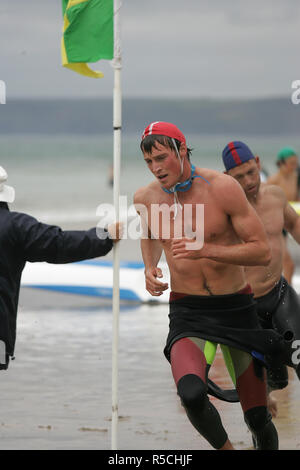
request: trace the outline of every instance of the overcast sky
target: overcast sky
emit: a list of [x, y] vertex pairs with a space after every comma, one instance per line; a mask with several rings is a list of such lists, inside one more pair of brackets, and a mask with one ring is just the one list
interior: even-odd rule
[[[156, 0], [149, 2], [143, 0], [123, 0], [122, 13], [122, 54], [123, 60], [122, 83], [123, 95], [127, 97], [214, 97], [231, 98], [291, 95], [291, 82], [300, 78], [299, 42], [300, 30], [300, 0], [253, 0], [249, 2], [238, 0]], [[61, 66], [60, 49], [62, 26], [61, 0], [0, 0], [0, 79], [5, 81], [7, 89], [7, 99], [14, 97], [69, 97], [112, 96], [113, 69], [108, 61], [102, 61], [93, 67], [105, 72], [105, 78], [98, 80], [79, 76]]]

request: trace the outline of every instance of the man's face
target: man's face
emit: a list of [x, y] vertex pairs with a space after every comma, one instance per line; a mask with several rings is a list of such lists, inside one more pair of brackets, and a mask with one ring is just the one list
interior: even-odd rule
[[[156, 142], [155, 147], [153, 147], [151, 153], [144, 153], [144, 159], [147, 164], [148, 168], [157, 179], [161, 186], [165, 187], [167, 189], [171, 187], [177, 183], [179, 178], [181, 169], [179, 160], [175, 150]], [[181, 143], [180, 151], [179, 151], [182, 158], [182, 145]]]
[[256, 196], [259, 190], [260, 184], [261, 183], [260, 176], [260, 165], [258, 157], [254, 159], [248, 160], [248, 161], [228, 171], [228, 174], [234, 178], [239, 182], [243, 189], [247, 197], [250, 198]]
[[287, 172], [294, 172], [298, 167], [298, 157], [295, 155], [293, 155], [285, 160], [283, 164]]

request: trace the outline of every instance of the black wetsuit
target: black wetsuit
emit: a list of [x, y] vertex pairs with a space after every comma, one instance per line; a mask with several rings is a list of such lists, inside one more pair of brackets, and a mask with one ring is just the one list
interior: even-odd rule
[[[282, 276], [279, 281], [269, 293], [261, 297], [256, 298], [257, 306], [257, 312], [260, 324], [264, 328], [272, 328], [283, 336], [284, 340], [284, 363], [289, 366], [295, 369], [300, 380], [300, 366], [295, 359], [295, 355], [297, 343], [300, 339], [300, 299], [296, 292]], [[268, 381], [271, 389], [276, 389], [284, 388], [288, 383], [288, 379], [287, 368], [279, 363], [277, 367], [270, 369], [268, 376]]]
[[262, 360], [280, 358], [282, 343], [282, 337], [273, 330], [263, 330], [258, 323], [256, 311], [256, 306], [251, 293], [245, 292], [228, 295], [210, 296], [184, 295], [172, 292], [170, 298], [170, 328], [166, 346], [164, 351], [166, 358], [170, 361], [173, 375], [181, 401], [191, 422], [198, 431], [214, 448], [219, 449], [223, 447], [227, 440], [227, 434], [222, 424], [218, 411], [208, 398], [208, 357], [206, 353], [206, 340], [216, 342], [228, 346], [236, 378], [236, 387], [243, 411], [245, 420], [257, 444], [257, 449], [278, 449], [278, 443], [277, 432], [272, 422], [270, 414], [267, 409], [267, 397], [266, 384], [261, 363], [257, 363], [257, 356]]
[[[113, 242], [102, 229], [94, 228], [87, 231], [62, 231], [60, 227], [40, 223], [34, 218], [26, 214], [10, 211], [6, 203], [0, 202], [0, 245], [1, 249], [0, 264], [0, 341], [5, 344], [6, 362], [0, 363], [0, 369], [7, 369], [10, 357], [14, 354], [16, 335], [16, 323], [21, 276], [26, 261], [35, 262], [43, 261], [60, 264], [73, 262], [105, 255], [112, 249]], [[102, 235], [106, 238], [100, 239], [97, 235]]]

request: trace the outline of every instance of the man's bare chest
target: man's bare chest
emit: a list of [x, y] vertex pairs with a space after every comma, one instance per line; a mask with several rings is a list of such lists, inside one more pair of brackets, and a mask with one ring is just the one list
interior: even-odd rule
[[157, 238], [162, 239], [182, 238], [183, 237], [194, 238], [197, 234], [202, 236], [205, 241], [215, 241], [224, 234], [230, 225], [228, 216], [225, 215], [214, 201], [207, 198], [200, 200], [192, 197], [188, 198], [179, 197], [175, 199], [172, 195], [172, 198], [161, 198], [148, 205], [148, 222], [151, 233]]
[[262, 222], [268, 236], [281, 236], [284, 224], [284, 220], [283, 207], [279, 204], [277, 200], [269, 200], [271, 201], [266, 200], [266, 201], [260, 203], [254, 207], [259, 217]]

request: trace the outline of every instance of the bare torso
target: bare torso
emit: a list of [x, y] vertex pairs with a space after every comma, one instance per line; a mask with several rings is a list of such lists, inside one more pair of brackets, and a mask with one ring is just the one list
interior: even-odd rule
[[255, 201], [250, 201], [258, 214], [264, 226], [267, 233], [268, 239], [271, 249], [271, 263], [267, 266], [249, 266], [245, 267], [247, 279], [254, 293], [255, 297], [259, 297], [268, 293], [280, 279], [282, 272], [282, 266], [284, 242], [283, 241], [282, 232], [284, 225], [284, 209], [285, 201], [276, 187], [262, 184], [257, 197]]
[[189, 215], [188, 220], [193, 220], [189, 230], [196, 231], [196, 204], [204, 204], [204, 243], [212, 243], [226, 246], [241, 243], [234, 230], [229, 216], [225, 214], [213, 190], [215, 178], [219, 177], [217, 172], [205, 169], [197, 170], [210, 184], [199, 178], [194, 180], [191, 189], [185, 192], [177, 193], [182, 209], [177, 205], [178, 212], [174, 220], [172, 216], [158, 219], [155, 215], [154, 204], [159, 205], [165, 204], [168, 209], [174, 205], [174, 196], [163, 191], [158, 182], [153, 182], [144, 189], [140, 202], [147, 207], [149, 227], [153, 237], [159, 240], [164, 251], [170, 272], [171, 289], [177, 292], [195, 295], [220, 295], [234, 293], [246, 286], [246, 280], [243, 266], [232, 265], [203, 258], [194, 260], [186, 259], [175, 260], [171, 251], [171, 244], [172, 238], [179, 238], [178, 233], [186, 234], [187, 224], [184, 224], [184, 215], [189, 204]]

